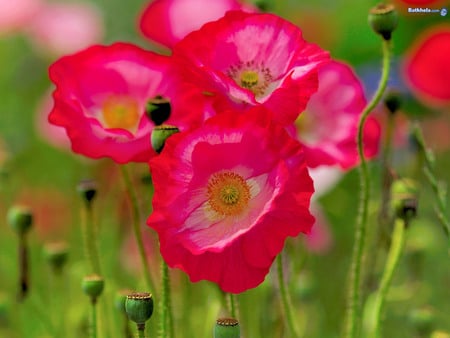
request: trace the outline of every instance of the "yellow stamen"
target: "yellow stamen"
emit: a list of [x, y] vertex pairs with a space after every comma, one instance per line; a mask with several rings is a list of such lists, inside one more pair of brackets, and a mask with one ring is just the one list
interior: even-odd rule
[[102, 108], [102, 112], [104, 124], [107, 128], [119, 128], [126, 129], [132, 132], [134, 132], [137, 126], [140, 116], [139, 112], [138, 103], [132, 98], [124, 96], [111, 96], [103, 102]]
[[258, 84], [259, 78], [258, 73], [253, 71], [248, 70], [241, 72], [240, 78], [241, 86], [244, 88], [251, 89]]
[[231, 172], [220, 172], [212, 175], [209, 179], [207, 189], [209, 206], [216, 212], [221, 215], [227, 216], [240, 214], [245, 208], [247, 206], [251, 196], [250, 193], [250, 188], [244, 179], [238, 174]]

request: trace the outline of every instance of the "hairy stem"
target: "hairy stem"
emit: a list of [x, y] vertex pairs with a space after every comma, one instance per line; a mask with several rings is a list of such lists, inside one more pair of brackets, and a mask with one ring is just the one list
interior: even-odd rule
[[295, 327], [293, 314], [292, 307], [284, 276], [283, 268], [282, 253], [277, 256], [277, 270], [278, 280], [281, 297], [282, 304], [286, 323], [288, 327], [291, 337], [298, 337], [297, 331]]
[[361, 272], [363, 261], [363, 255], [365, 246], [366, 232], [368, 216], [368, 208], [370, 193], [370, 179], [368, 167], [365, 157], [364, 152], [363, 132], [365, 123], [370, 113], [378, 104], [386, 88], [390, 70], [390, 42], [383, 39], [383, 52], [382, 75], [377, 89], [374, 95], [361, 114], [358, 126], [357, 144], [360, 161], [359, 173], [360, 177], [360, 187], [361, 191], [355, 235], [350, 272], [350, 281], [349, 294], [347, 303], [346, 326], [344, 333], [344, 337], [349, 338], [353, 338], [357, 337], [361, 319], [361, 284], [362, 276]]

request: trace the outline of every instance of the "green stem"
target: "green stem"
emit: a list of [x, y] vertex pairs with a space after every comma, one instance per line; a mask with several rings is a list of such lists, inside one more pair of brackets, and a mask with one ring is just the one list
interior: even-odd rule
[[293, 313], [291, 304], [289, 296], [286, 285], [286, 282], [284, 276], [283, 269], [282, 252], [277, 257], [277, 270], [278, 280], [282, 303], [285, 317], [286, 323], [290, 332], [290, 337], [298, 337], [293, 318]]
[[171, 307], [170, 283], [170, 279], [168, 265], [163, 259], [161, 263], [162, 279], [162, 295], [161, 306], [160, 329], [160, 338], [172, 338], [174, 335], [173, 317]]
[[138, 325], [138, 330], [137, 328], [138, 334], [138, 338], [145, 338], [145, 324], [141, 324], [143, 325]]
[[446, 195], [445, 191], [439, 184], [434, 172], [434, 161], [432, 153], [427, 148], [424, 140], [423, 135], [418, 123], [415, 123], [413, 129], [413, 135], [419, 147], [419, 150], [422, 154], [425, 161], [424, 172], [426, 177], [430, 184], [436, 200], [437, 205], [435, 210], [438, 218], [449, 240], [448, 244], [450, 249], [450, 221], [447, 216], [446, 211]]
[[374, 311], [374, 327], [371, 338], [377, 338], [381, 337], [381, 316], [382, 316], [386, 298], [395, 270], [398, 265], [399, 259], [403, 250], [405, 239], [405, 229], [408, 224], [407, 220], [397, 218], [395, 222], [391, 245], [388, 254], [386, 263], [379, 288], [375, 296]]
[[91, 305], [92, 303], [91, 310], [91, 338], [96, 338], [97, 336], [97, 313], [96, 300], [92, 300]]
[[346, 326], [344, 337], [349, 338], [353, 338], [357, 337], [359, 326], [361, 319], [361, 302], [360, 298], [362, 274], [361, 273], [366, 234], [368, 215], [368, 208], [370, 193], [370, 179], [368, 167], [364, 154], [363, 139], [363, 132], [366, 119], [379, 102], [386, 88], [390, 70], [390, 45], [389, 41], [383, 40], [383, 58], [381, 79], [376, 92], [361, 114], [358, 126], [357, 143], [360, 165], [359, 169], [361, 192], [355, 234], [355, 240], [352, 254], [352, 258], [350, 272], [350, 282], [349, 295], [347, 303]]
[[85, 254], [91, 269], [92, 273], [99, 275], [101, 274], [100, 269], [100, 261], [98, 252], [97, 247], [97, 232], [94, 224], [94, 220], [92, 202], [85, 202], [85, 218], [83, 224], [83, 237], [85, 249]]
[[132, 218], [133, 228], [134, 234], [140, 257], [143, 272], [146, 285], [149, 291], [154, 289], [154, 284], [151, 277], [150, 273], [148, 260], [145, 252], [140, 226], [140, 215], [138, 201], [135, 190], [133, 188], [130, 177], [129, 173], [125, 165], [120, 166], [123, 178], [132, 207]]
[[236, 295], [231, 293], [228, 293], [229, 307], [230, 316], [233, 318], [237, 319], [237, 308]]

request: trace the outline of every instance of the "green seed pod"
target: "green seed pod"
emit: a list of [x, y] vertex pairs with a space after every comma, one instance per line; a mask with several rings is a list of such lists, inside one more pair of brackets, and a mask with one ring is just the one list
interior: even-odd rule
[[158, 153], [160, 153], [163, 149], [166, 139], [172, 135], [180, 131], [177, 127], [168, 125], [159, 125], [161, 126], [156, 126], [153, 130], [151, 134], [151, 144], [153, 149]]
[[93, 275], [89, 275], [83, 278], [82, 283], [82, 288], [85, 294], [91, 297], [91, 300], [95, 302], [98, 296], [100, 296], [104, 288], [104, 280], [101, 276], [94, 274]]
[[374, 31], [375, 32], [383, 37], [386, 41], [391, 39], [391, 35], [397, 26], [398, 22], [398, 13], [395, 8], [393, 4], [385, 4], [381, 3], [371, 9], [369, 13], [368, 20], [369, 24]]
[[32, 213], [28, 207], [18, 205], [10, 208], [7, 215], [7, 219], [9, 224], [14, 231], [19, 234], [24, 234], [29, 231], [32, 225], [33, 221], [33, 217]]
[[130, 320], [134, 322], [139, 325], [139, 324], [143, 324], [152, 316], [153, 310], [153, 303], [152, 294], [144, 292], [142, 293], [132, 293], [127, 296], [125, 304], [126, 312]]
[[392, 202], [393, 208], [398, 218], [410, 218], [415, 217], [417, 213], [418, 195], [418, 190], [415, 181], [408, 179], [400, 179], [393, 182], [391, 190], [392, 194]]
[[149, 119], [153, 121], [156, 126], [162, 125], [166, 121], [169, 119], [171, 112], [171, 105], [169, 100], [159, 95], [158, 95], [148, 101], [145, 110], [147, 115]]
[[391, 114], [393, 114], [397, 112], [400, 108], [402, 104], [402, 99], [400, 93], [396, 91], [389, 91], [386, 96], [384, 100], [384, 104]]
[[213, 338], [239, 338], [240, 336], [240, 328], [238, 320], [237, 320], [233, 318], [221, 318], [217, 319], [215, 327], [214, 326], [214, 331]]
[[49, 243], [44, 246], [44, 256], [53, 270], [59, 273], [63, 268], [67, 261], [68, 255], [68, 246], [66, 242], [55, 242], [53, 243]]
[[77, 187], [77, 190], [85, 202], [90, 203], [94, 198], [96, 194], [97, 190], [97, 185], [95, 181], [91, 179], [85, 179], [80, 181]]

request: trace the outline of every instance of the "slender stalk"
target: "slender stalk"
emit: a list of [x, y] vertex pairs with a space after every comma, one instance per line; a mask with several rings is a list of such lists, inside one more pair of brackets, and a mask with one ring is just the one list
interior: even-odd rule
[[424, 140], [423, 135], [418, 123], [415, 123], [413, 129], [413, 135], [416, 141], [419, 148], [420, 153], [422, 153], [425, 163], [423, 170], [435, 196], [436, 202], [437, 204], [435, 210], [438, 218], [448, 238], [449, 252], [450, 255], [450, 222], [446, 213], [446, 193], [444, 189], [440, 186], [434, 172], [434, 162], [432, 153], [427, 148]]
[[404, 246], [405, 238], [405, 229], [407, 226], [408, 220], [397, 218], [395, 222], [391, 245], [389, 251], [379, 288], [375, 296], [374, 315], [374, 329], [370, 338], [377, 338], [381, 337], [381, 328], [382, 316], [386, 298], [392, 279], [400, 258]]
[[293, 318], [293, 313], [291, 304], [285, 281], [283, 269], [282, 252], [277, 257], [277, 271], [279, 287], [281, 295], [282, 304], [286, 323], [288, 327], [291, 337], [298, 337]]
[[84, 242], [86, 259], [87, 259], [92, 273], [100, 275], [100, 261], [98, 252], [97, 247], [97, 231], [94, 224], [94, 218], [93, 211], [92, 202], [85, 202], [85, 215], [83, 223], [83, 240]]
[[161, 306], [160, 329], [160, 338], [172, 338], [174, 335], [174, 330], [172, 310], [171, 308], [170, 281], [169, 271], [167, 263], [163, 259], [161, 263], [162, 279], [162, 295]]
[[138, 338], [145, 338], [145, 323], [139, 323], [141, 324], [137, 324]]
[[361, 298], [360, 300], [362, 275], [361, 273], [365, 243], [368, 214], [368, 208], [370, 193], [370, 179], [368, 167], [364, 154], [363, 137], [364, 125], [370, 113], [376, 106], [379, 102], [386, 88], [390, 70], [390, 42], [383, 39], [383, 51], [382, 74], [378, 87], [374, 95], [361, 114], [358, 126], [357, 143], [360, 165], [359, 169], [361, 192], [355, 234], [355, 240], [353, 249], [350, 273], [350, 282], [349, 295], [347, 303], [346, 324], [344, 335], [347, 338], [353, 338], [357, 337], [358, 332], [361, 319]]
[[25, 298], [29, 290], [29, 278], [28, 274], [29, 266], [28, 252], [28, 248], [26, 240], [26, 234], [22, 232], [19, 236], [19, 246], [18, 248], [20, 273], [19, 278], [19, 289], [18, 300], [22, 302]]
[[120, 166], [123, 178], [132, 207], [132, 218], [133, 228], [134, 234], [140, 257], [143, 272], [146, 285], [149, 290], [154, 290], [154, 284], [151, 277], [150, 273], [148, 260], [145, 252], [140, 226], [140, 215], [138, 201], [135, 191], [131, 182], [130, 176], [128, 171], [125, 165]]
[[97, 338], [97, 311], [96, 300], [92, 300], [91, 303], [91, 338]]
[[237, 305], [236, 295], [231, 293], [228, 293], [229, 307], [230, 316], [233, 318], [237, 319]]

